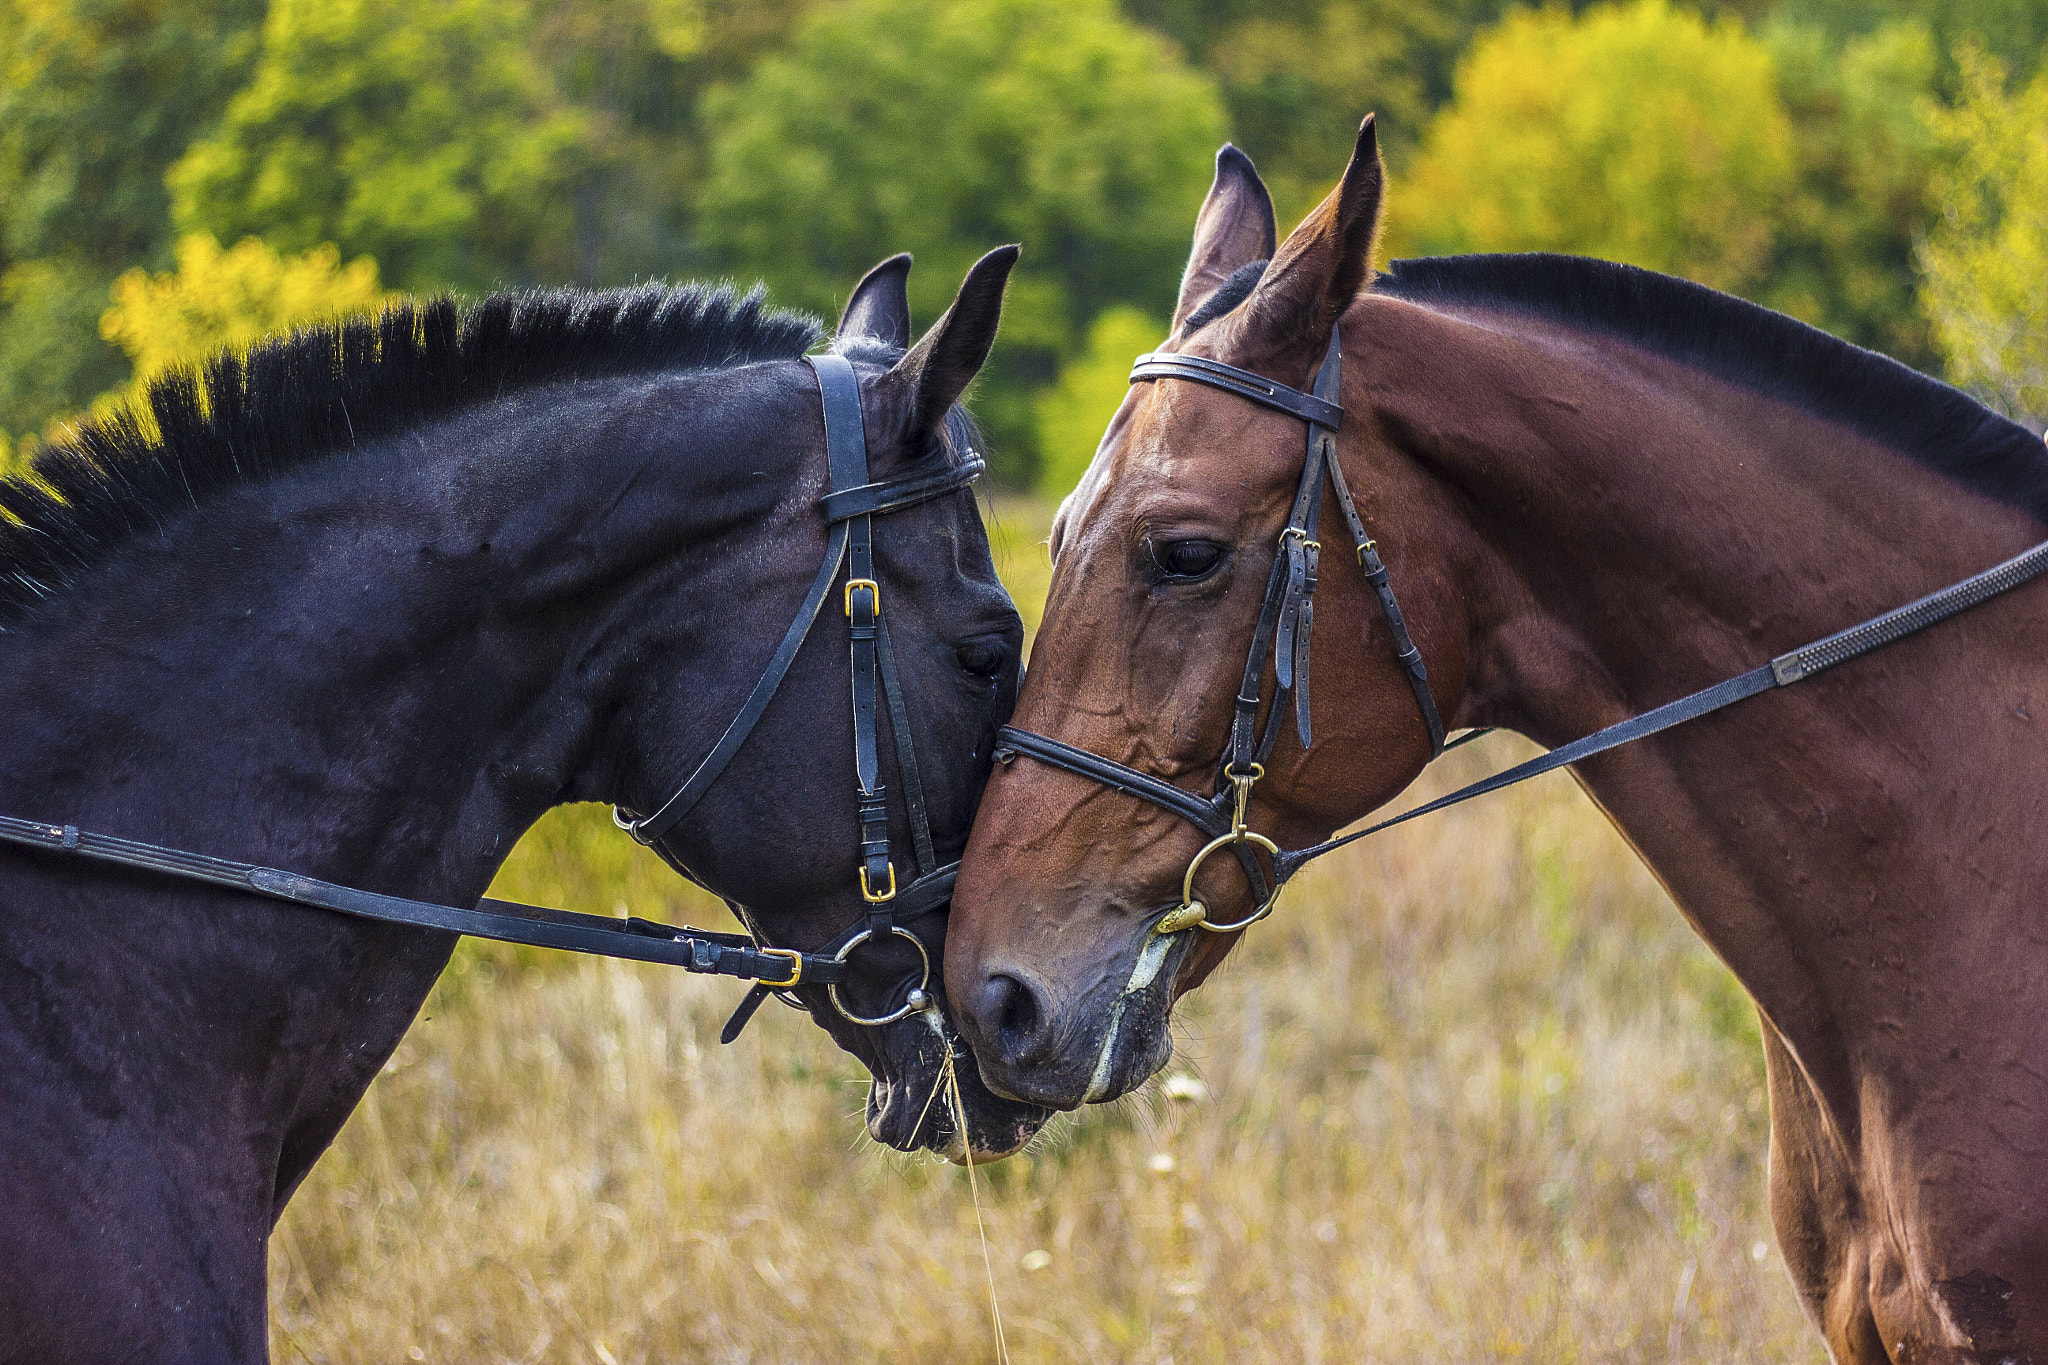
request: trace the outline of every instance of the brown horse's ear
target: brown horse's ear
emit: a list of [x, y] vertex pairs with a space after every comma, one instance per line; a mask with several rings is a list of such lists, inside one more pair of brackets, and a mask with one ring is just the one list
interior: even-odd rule
[[1277, 237], [1272, 199], [1248, 156], [1228, 142], [1217, 153], [1215, 178], [1197, 219], [1190, 258], [1186, 267], [1169, 335], [1178, 332], [1189, 315], [1241, 266], [1273, 257]]
[[852, 292], [835, 333], [839, 339], [864, 338], [881, 342], [899, 351], [909, 345], [911, 332], [907, 279], [913, 257], [904, 252], [883, 261], [866, 274]]
[[1286, 240], [1235, 320], [1236, 342], [1250, 349], [1271, 352], [1305, 347], [1317, 354], [1325, 347], [1336, 322], [1369, 282], [1383, 199], [1384, 175], [1378, 151], [1373, 115], [1364, 118], [1344, 179]]
[[953, 304], [923, 338], [876, 385], [873, 396], [877, 407], [893, 425], [893, 434], [914, 454], [921, 453], [988, 357], [999, 324], [1005, 283], [1021, 251], [1015, 245], [998, 248], [980, 259], [969, 271]]

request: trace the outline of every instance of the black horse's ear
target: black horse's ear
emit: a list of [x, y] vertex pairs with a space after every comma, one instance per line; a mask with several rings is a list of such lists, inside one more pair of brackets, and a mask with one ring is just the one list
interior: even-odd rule
[[1301, 350], [1320, 355], [1337, 321], [1369, 282], [1383, 203], [1384, 175], [1377, 147], [1374, 115], [1368, 114], [1361, 125], [1352, 157], [1341, 182], [1283, 243], [1254, 291], [1234, 317], [1235, 342], [1255, 351], [1271, 352]]
[[907, 348], [912, 337], [906, 279], [914, 259], [907, 252], [890, 257], [871, 269], [854, 288], [839, 322], [836, 335], [842, 339], [858, 337], [878, 341], [896, 350]]
[[875, 399], [887, 409], [896, 436], [914, 453], [921, 453], [987, 359], [999, 324], [1005, 283], [1021, 251], [1015, 245], [998, 248], [981, 258], [969, 271], [956, 298], [945, 314], [876, 386]]
[[1248, 156], [1228, 142], [1217, 153], [1215, 179], [1197, 218], [1190, 257], [1184, 274], [1169, 334], [1177, 333], [1191, 313], [1240, 267], [1273, 257], [1277, 238], [1272, 199]]

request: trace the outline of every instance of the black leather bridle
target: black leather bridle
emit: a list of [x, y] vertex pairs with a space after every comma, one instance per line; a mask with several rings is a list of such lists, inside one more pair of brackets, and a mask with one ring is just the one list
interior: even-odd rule
[[[823, 561], [803, 603], [746, 702], [711, 751], [673, 796], [645, 818], [615, 811], [617, 823], [689, 876], [659, 842], [689, 813], [733, 759], [764, 714], [845, 566], [842, 600], [849, 621], [860, 843], [857, 876], [867, 913], [823, 948], [813, 952], [765, 945], [753, 936], [577, 913], [486, 898], [470, 909], [374, 893], [289, 872], [56, 825], [0, 816], [0, 842], [65, 853], [365, 918], [524, 944], [680, 966], [690, 971], [756, 982], [720, 1036], [731, 1043], [767, 996], [803, 984], [824, 985], [836, 1010], [853, 1023], [878, 1027], [930, 1006], [931, 960], [922, 942], [902, 925], [947, 904], [959, 864], [937, 865], [908, 717], [874, 577], [873, 519], [965, 488], [986, 469], [978, 454], [931, 473], [871, 483], [857, 376], [844, 356], [806, 356], [819, 384], [827, 438], [828, 491], [818, 504], [830, 527]], [[924, 971], [899, 1008], [874, 1017], [854, 1013], [839, 996], [851, 953], [867, 942], [900, 935], [914, 945]], [[887, 794], [879, 780], [877, 692], [888, 709], [904, 790], [917, 876], [899, 890], [889, 835]]]
[[[826, 551], [810, 591], [753, 691], [710, 754], [662, 806], [643, 818], [616, 809], [614, 821], [642, 844], [651, 846], [685, 877], [695, 877], [659, 843], [704, 796], [763, 715], [845, 565], [842, 604], [849, 623], [859, 838], [857, 882], [868, 912], [817, 953], [769, 948], [791, 962], [788, 980], [758, 980], [723, 1031], [726, 1042], [736, 1036], [767, 996], [806, 981], [824, 985], [834, 1009], [851, 1022], [869, 1027], [890, 1024], [926, 1006], [932, 966], [927, 948], [902, 922], [936, 911], [950, 900], [959, 864], [937, 862], [908, 714], [875, 579], [873, 518], [964, 488], [986, 469], [978, 456], [923, 476], [871, 484], [857, 375], [844, 356], [806, 356], [819, 384], [826, 435], [829, 489], [819, 508], [831, 526]], [[922, 975], [896, 1010], [865, 1017], [849, 1008], [837, 991], [848, 956], [865, 943], [894, 936], [907, 940], [917, 953]], [[879, 780], [877, 685], [890, 718], [918, 877], [900, 890], [889, 837], [887, 792]]]
[[[1300, 850], [1286, 851], [1245, 825], [1249, 798], [1275, 743], [1290, 697], [1302, 750], [1311, 743], [1309, 669], [1312, 614], [1320, 551], [1317, 527], [1326, 481], [1335, 491], [1364, 575], [1381, 605], [1428, 735], [1431, 759], [1486, 732], [1474, 730], [1448, 743], [1421, 654], [1411, 637], [1378, 550], [1357, 512], [1333, 447], [1341, 421], [1341, 350], [1334, 331], [1309, 393], [1219, 361], [1161, 351], [1138, 357], [1130, 376], [1131, 383], [1178, 379], [1218, 388], [1302, 419], [1309, 429], [1303, 472], [1272, 567], [1211, 795], [1205, 797], [1150, 774], [1044, 735], [1009, 725], [1000, 729], [995, 759], [1005, 765], [1021, 755], [1129, 793], [1183, 818], [1210, 838], [1183, 874], [1180, 900], [1151, 926], [1160, 935], [1196, 928], [1217, 933], [1238, 932], [1270, 914], [1285, 883], [1309, 861], [1382, 830], [1573, 763], [1688, 721], [1774, 687], [1790, 685], [1946, 619], [2048, 571], [2048, 541], [1965, 581], [1776, 658], [1755, 669], [1607, 728], [1368, 828]], [[1227, 847], [1235, 854], [1252, 890], [1255, 909], [1233, 923], [1213, 923], [1192, 889], [1196, 873], [1209, 856]], [[1257, 723], [1270, 652], [1276, 688], [1263, 729]], [[1267, 854], [1269, 872], [1254, 850]]]

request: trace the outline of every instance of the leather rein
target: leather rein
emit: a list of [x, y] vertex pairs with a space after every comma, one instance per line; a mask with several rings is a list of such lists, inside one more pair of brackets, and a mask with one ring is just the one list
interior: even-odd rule
[[[932, 963], [923, 943], [903, 925], [949, 902], [959, 863], [938, 866], [906, 708], [874, 574], [873, 519], [965, 488], [986, 469], [978, 455], [931, 473], [871, 483], [857, 375], [844, 356], [804, 356], [819, 384], [826, 432], [829, 489], [818, 505], [830, 526], [823, 560], [800, 608], [742, 708], [689, 778], [654, 813], [640, 818], [618, 809], [614, 821], [692, 880], [696, 880], [659, 843], [704, 796], [757, 726], [845, 568], [842, 602], [849, 624], [860, 844], [857, 877], [867, 913], [824, 947], [810, 952], [764, 944], [754, 936], [572, 912], [485, 898], [469, 909], [375, 893], [294, 873], [58, 825], [0, 816], [0, 842], [68, 854], [349, 915], [513, 943], [657, 963], [756, 982], [721, 1033], [721, 1042], [733, 1042], [766, 997], [802, 984], [824, 985], [837, 1012], [858, 1025], [882, 1026], [929, 1007]], [[898, 1008], [873, 1017], [856, 1014], [838, 995], [852, 953], [868, 942], [899, 935], [915, 946], [923, 972]], [[877, 693], [889, 713], [909, 821], [916, 876], [899, 889], [889, 834], [887, 793], [879, 780]]]
[[[1302, 477], [1275, 555], [1212, 794], [1205, 797], [1158, 777], [1042, 734], [1008, 725], [1000, 729], [995, 760], [1006, 765], [1020, 755], [1107, 785], [1182, 817], [1209, 838], [1184, 872], [1179, 901], [1151, 926], [1159, 935], [1197, 928], [1218, 934], [1241, 931], [1271, 913], [1286, 882], [1308, 862], [1370, 835], [1671, 728], [1772, 688], [1791, 685], [1961, 613], [2048, 571], [2048, 541], [1961, 582], [1778, 657], [1750, 671], [1604, 729], [1367, 828], [1299, 850], [1284, 850], [1246, 825], [1247, 805], [1291, 703], [1302, 751], [1311, 743], [1309, 675], [1310, 635], [1320, 549], [1316, 531], [1326, 484], [1335, 491], [1363, 575], [1377, 597], [1430, 739], [1431, 759], [1488, 731], [1474, 730], [1448, 743], [1424, 663], [1407, 627], [1376, 544], [1359, 517], [1334, 451], [1335, 434], [1342, 422], [1340, 345], [1335, 331], [1309, 393], [1211, 359], [1161, 352], [1139, 356], [1130, 375], [1131, 383], [1179, 379], [1218, 388], [1299, 418], [1308, 425]], [[1214, 923], [1194, 893], [1195, 874], [1210, 856], [1227, 848], [1235, 855], [1253, 892], [1254, 910], [1234, 922]], [[1262, 729], [1257, 723], [1268, 666], [1276, 678], [1273, 700]]]

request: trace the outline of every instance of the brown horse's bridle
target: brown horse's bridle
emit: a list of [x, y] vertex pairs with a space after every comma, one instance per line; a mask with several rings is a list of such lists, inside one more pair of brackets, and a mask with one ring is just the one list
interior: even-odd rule
[[[1000, 729], [995, 759], [1006, 764], [1023, 755], [1129, 793], [1184, 818], [1209, 837], [1183, 873], [1179, 903], [1162, 912], [1151, 930], [1164, 935], [1196, 927], [1216, 934], [1242, 931], [1271, 912], [1285, 883], [1309, 861], [1381, 830], [1545, 773], [1701, 716], [1763, 691], [1792, 684], [1951, 617], [2048, 571], [2048, 541], [1960, 583], [1776, 658], [1748, 672], [1617, 724], [1363, 830], [1299, 850], [1286, 851], [1245, 824], [1249, 798], [1278, 737], [1279, 721], [1291, 696], [1301, 747], [1310, 747], [1309, 635], [1320, 548], [1316, 535], [1325, 482], [1332, 486], [1354, 542], [1358, 564], [1381, 602], [1396, 652], [1428, 731], [1431, 759], [1485, 732], [1476, 730], [1448, 743], [1420, 652], [1412, 640], [1377, 548], [1356, 510], [1335, 453], [1334, 438], [1341, 421], [1341, 351], [1335, 330], [1309, 393], [1205, 357], [1156, 352], [1137, 358], [1130, 382], [1182, 379], [1215, 387], [1300, 418], [1308, 424], [1307, 451], [1299, 485], [1274, 559], [1212, 795], [1207, 797], [1056, 739], [1008, 725]], [[1194, 877], [1207, 858], [1226, 847], [1234, 852], [1253, 891], [1254, 910], [1232, 923], [1214, 924], [1194, 892]], [[1270, 647], [1276, 690], [1263, 729], [1257, 724]], [[1266, 852], [1270, 875], [1254, 850]]]

